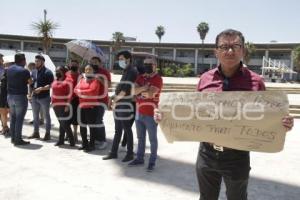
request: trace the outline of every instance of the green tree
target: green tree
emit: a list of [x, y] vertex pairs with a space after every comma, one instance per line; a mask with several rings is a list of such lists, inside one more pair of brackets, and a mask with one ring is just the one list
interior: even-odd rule
[[293, 49], [293, 58], [295, 70], [299, 72], [300, 70], [300, 45], [296, 47]]
[[201, 49], [203, 56], [202, 54], [202, 59], [201, 63], [203, 66], [204, 62], [204, 41], [207, 34], [209, 30], [209, 24], [206, 22], [201, 22], [197, 27], [197, 32], [199, 33], [200, 37], [200, 38], [202, 41]]
[[47, 55], [52, 44], [52, 40], [54, 31], [55, 30], [60, 26], [58, 24], [46, 18], [47, 12], [48, 11], [44, 10], [44, 20], [39, 20], [38, 22], [34, 22], [31, 24], [32, 28], [36, 31], [38, 35], [41, 39], [42, 44], [43, 48], [43, 52]]
[[156, 27], [158, 28], [156, 29], [155, 33], [157, 36], [159, 40], [159, 44], [161, 41], [161, 39], [164, 34], [165, 34], [165, 30], [164, 26], [160, 26], [162, 25]]
[[246, 65], [249, 63], [251, 56], [253, 56], [255, 54], [256, 50], [256, 48], [254, 44], [248, 41], [248, 42], [245, 43], [245, 50], [244, 57], [244, 61]]
[[120, 50], [124, 42], [125, 42], [124, 35], [122, 32], [117, 32], [119, 31], [115, 32], [112, 34], [113, 46], [112, 45], [113, 50], [113, 54], [115, 55], [117, 51], [118, 52]]

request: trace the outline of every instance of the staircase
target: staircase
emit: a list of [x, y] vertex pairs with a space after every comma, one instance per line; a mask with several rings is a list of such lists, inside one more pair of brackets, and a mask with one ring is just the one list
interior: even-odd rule
[[[171, 83], [167, 83], [163, 85], [162, 93], [163, 92], [191, 92], [196, 91], [196, 84], [180, 84], [180, 79], [178, 79], [178, 84]], [[268, 86], [267, 84], [267, 90], [276, 91], [284, 91], [288, 94], [300, 94], [300, 88], [298, 87], [282, 87]], [[294, 117], [296, 118], [300, 118], [300, 105], [290, 105], [289, 110], [290, 114]], [[109, 92], [115, 91], [114, 90], [115, 88], [117, 84], [118, 83], [114, 82], [113, 81], [112, 86], [109, 90]]]

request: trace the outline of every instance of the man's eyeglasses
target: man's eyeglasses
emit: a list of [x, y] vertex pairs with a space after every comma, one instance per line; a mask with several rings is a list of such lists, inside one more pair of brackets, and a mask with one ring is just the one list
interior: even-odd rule
[[231, 45], [223, 45], [217, 46], [217, 49], [224, 52], [230, 51], [228, 50], [231, 49], [234, 51], [239, 51], [242, 47], [242, 45], [240, 44], [235, 44]]

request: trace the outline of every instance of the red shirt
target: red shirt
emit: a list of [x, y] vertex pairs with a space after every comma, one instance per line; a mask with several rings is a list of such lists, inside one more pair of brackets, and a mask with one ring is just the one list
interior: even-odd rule
[[[241, 66], [237, 72], [235, 73], [233, 77], [229, 78], [228, 77], [228, 82], [227, 91], [258, 91], [265, 90], [265, 85], [262, 78], [257, 74], [250, 70], [246, 67], [241, 64]], [[223, 88], [224, 76], [223, 76], [221, 71], [220, 66], [207, 72], [202, 75], [198, 84], [197, 89], [199, 91], [224, 91]]]
[[78, 96], [79, 98], [79, 107], [82, 108], [91, 108], [96, 106], [99, 105], [98, 94], [99, 96], [99, 90], [102, 86], [99, 81], [94, 79], [90, 80], [86, 80], [85, 78], [81, 78], [75, 88], [74, 91]]
[[144, 75], [139, 75], [136, 80], [135, 83], [139, 86], [143, 86], [149, 84], [149, 86], [153, 86], [159, 89], [159, 91], [155, 96], [154, 98], [145, 98], [141, 95], [137, 95], [136, 101], [137, 105], [137, 112], [143, 115], [152, 116], [154, 115], [154, 109], [157, 108], [158, 102], [159, 102], [159, 98], [163, 83], [163, 81], [160, 75], [156, 73], [157, 74], [151, 75], [153, 76], [148, 77]]
[[77, 73], [72, 73], [69, 71], [65, 74], [66, 76], [65, 80], [69, 82], [70, 84], [71, 82], [72, 88], [72, 94], [69, 101], [70, 101], [77, 96], [76, 95], [73, 90], [77, 84], [79, 75], [81, 74]]
[[106, 83], [104, 87], [100, 87], [99, 93], [99, 97], [100, 96], [102, 97], [98, 100], [103, 103], [108, 104], [108, 99], [109, 101], [108, 94], [108, 87], [107, 82], [111, 82], [111, 75], [109, 71], [104, 68], [100, 67], [98, 71], [98, 74], [103, 75], [104, 83]]
[[68, 103], [71, 96], [72, 96], [73, 90], [72, 86], [69, 82], [65, 80], [61, 81], [56, 80], [51, 84], [52, 92], [52, 97], [51, 95], [52, 104], [56, 104], [63, 103], [66, 105], [67, 101]]

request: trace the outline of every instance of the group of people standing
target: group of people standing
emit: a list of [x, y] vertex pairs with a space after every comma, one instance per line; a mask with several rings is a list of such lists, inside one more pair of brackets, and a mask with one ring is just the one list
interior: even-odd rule
[[[112, 145], [111, 150], [107, 156], [103, 157], [103, 160], [116, 159], [118, 155], [119, 144], [123, 136], [122, 146], [127, 146], [127, 153], [121, 162], [126, 162], [131, 161], [128, 166], [132, 166], [144, 164], [144, 160], [146, 136], [146, 131], [148, 131], [151, 148], [151, 154], [147, 170], [152, 171], [155, 166], [158, 145], [157, 136], [157, 125], [153, 118], [154, 110], [158, 106], [160, 92], [162, 87], [162, 79], [156, 71], [157, 61], [153, 58], [146, 58], [143, 66], [145, 73], [139, 74], [136, 67], [132, 65], [132, 54], [128, 51], [120, 51], [117, 56], [119, 66], [123, 69], [122, 76], [113, 96], [109, 97], [108, 90], [111, 84], [111, 77], [110, 72], [103, 67], [102, 60], [98, 57], [92, 57], [84, 68], [80, 68], [78, 60], [73, 60], [66, 66], [58, 66], [55, 70], [55, 74], [45, 66], [45, 58], [41, 55], [36, 55], [34, 63], [27, 64], [29, 69], [25, 69], [26, 63], [26, 59], [24, 54], [18, 52], [15, 56], [15, 63], [5, 68], [0, 64], [1, 79], [7, 82], [3, 84], [8, 94], [0, 93], [4, 98], [2, 103], [6, 103], [5, 109], [10, 113], [10, 128], [4, 123], [8, 121], [2, 120], [2, 109], [1, 112], [1, 118], [3, 129], [3, 134], [11, 137], [11, 141], [15, 146], [31, 144], [29, 142], [22, 139], [22, 128], [29, 101], [32, 106], [34, 132], [27, 138], [32, 139], [40, 139], [40, 133], [39, 128], [41, 121], [40, 116], [42, 115], [45, 119], [45, 133], [42, 140], [47, 141], [51, 139], [51, 125], [50, 108], [52, 107], [59, 123], [59, 136], [55, 146], [64, 145], [66, 138], [69, 142], [70, 146], [75, 146], [77, 139], [77, 125], [82, 139], [82, 144], [79, 149], [88, 152], [95, 150], [95, 143], [98, 142], [98, 149], [104, 149], [107, 147], [105, 126], [103, 122], [103, 118], [106, 110], [113, 110], [115, 126], [115, 133]], [[131, 128], [135, 120], [136, 126], [138, 142], [137, 156], [134, 160], [134, 135]], [[0, 60], [3, 62], [2, 55]], [[89, 129], [89, 138], [88, 133], [87, 129]]]

